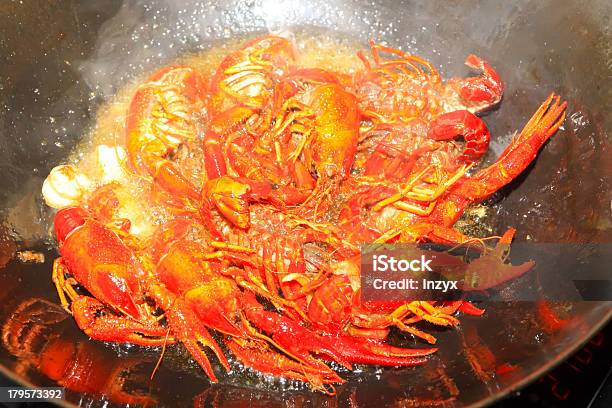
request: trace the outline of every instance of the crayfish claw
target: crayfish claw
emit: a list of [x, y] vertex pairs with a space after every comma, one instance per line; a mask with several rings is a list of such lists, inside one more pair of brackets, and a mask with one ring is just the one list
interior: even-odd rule
[[296, 361], [284, 355], [270, 349], [265, 343], [261, 342], [234, 338], [226, 342], [227, 346], [234, 355], [242, 363], [248, 367], [258, 371], [289, 379], [297, 380], [308, 383], [315, 390], [327, 391], [327, 387], [331, 387], [333, 393], [335, 390], [332, 384], [336, 383], [339, 384], [346, 382], [336, 372], [324, 364], [314, 366], [305, 362]]
[[[242, 229], [247, 229], [250, 225], [250, 220], [248, 196], [251, 190], [249, 185], [229, 176], [223, 176], [208, 181], [205, 186], [203, 193], [203, 201], [212, 203], [217, 210], [231, 223]], [[202, 208], [205, 212], [207, 206], [203, 204]]]
[[359, 338], [343, 335], [336, 335], [334, 339], [338, 352], [345, 359], [353, 363], [371, 364], [387, 366], [410, 366], [424, 363], [428, 359], [425, 357], [436, 352], [438, 348], [410, 349], [391, 346], [384, 343], [363, 338]]
[[201, 345], [208, 348], [213, 351], [219, 361], [226, 371], [230, 371], [230, 366], [228, 361], [221, 348], [188, 305], [181, 299], [176, 296], [162, 285], [156, 284], [152, 284], [149, 290], [150, 294], [165, 312], [165, 316], [172, 330], [172, 334], [181, 342], [206, 373], [210, 380], [214, 382], [218, 382], [214, 369]]
[[121, 342], [126, 342], [148, 347], [155, 346], [160, 346], [166, 343], [173, 343], [174, 339], [170, 338], [166, 339], [166, 329], [154, 321], [150, 322], [139, 322], [127, 317], [121, 316], [116, 314], [96, 299], [86, 296], [82, 296], [72, 302], [71, 307], [72, 313], [77, 324], [87, 335], [94, 339], [102, 341]]

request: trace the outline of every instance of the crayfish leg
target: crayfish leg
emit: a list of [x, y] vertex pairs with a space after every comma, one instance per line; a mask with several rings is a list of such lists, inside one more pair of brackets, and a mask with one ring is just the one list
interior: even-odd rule
[[52, 280], [55, 285], [62, 306], [68, 313], [73, 314], [68, 299], [69, 297], [72, 302], [79, 297], [79, 296], [74, 289], [66, 280], [65, 275], [68, 271], [66, 267], [63, 263], [62, 258], [58, 258], [54, 261], [52, 275]]

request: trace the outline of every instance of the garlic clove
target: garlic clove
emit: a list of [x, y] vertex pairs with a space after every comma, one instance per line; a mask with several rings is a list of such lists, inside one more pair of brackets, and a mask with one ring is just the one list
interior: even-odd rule
[[105, 183], [113, 181], [120, 181], [124, 179], [128, 176], [125, 170], [125, 162], [127, 155], [124, 149], [119, 146], [115, 146], [99, 145], [96, 150], [98, 163], [102, 170], [102, 181]]
[[45, 201], [50, 207], [58, 209], [78, 205], [88, 190], [91, 184], [89, 179], [72, 165], [61, 165], [53, 168], [43, 183], [42, 192]]

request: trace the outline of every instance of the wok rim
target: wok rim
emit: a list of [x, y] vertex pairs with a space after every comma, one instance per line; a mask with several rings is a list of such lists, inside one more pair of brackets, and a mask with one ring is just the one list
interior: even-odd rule
[[[465, 406], [471, 408], [478, 408], [488, 406], [508, 396], [512, 393], [524, 388], [545, 374], [551, 371], [581, 348], [588, 342], [612, 320], [612, 308], [610, 308], [603, 318], [596, 323], [592, 325], [588, 333], [581, 337], [570, 346], [565, 348], [562, 352], [558, 353], [555, 358], [549, 361], [514, 383], [513, 385], [507, 387], [496, 393], [473, 404]], [[604, 303], [612, 304], [612, 302], [608, 301]]]

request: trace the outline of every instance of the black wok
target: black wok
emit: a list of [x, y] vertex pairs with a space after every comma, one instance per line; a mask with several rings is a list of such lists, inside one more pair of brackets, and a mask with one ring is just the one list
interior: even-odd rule
[[[611, 149], [612, 53], [610, 20], [612, 7], [607, 1], [459, 1], [270, 1], [104, 1], [22, 1], [0, 3], [0, 217], [0, 322], [4, 323], [18, 306], [31, 297], [58, 301], [49, 275], [56, 249], [49, 233], [53, 212], [43, 204], [39, 188], [51, 168], [62, 162], [94, 122], [97, 108], [130, 81], [186, 52], [203, 50], [228, 38], [280, 29], [321, 31], [364, 43], [371, 37], [426, 57], [439, 67], [445, 77], [468, 74], [462, 60], [474, 51], [496, 67], [507, 86], [501, 107], [485, 116], [493, 136], [491, 160], [552, 90], [568, 100], [568, 119], [523, 176], [491, 198], [488, 223], [497, 234], [511, 226], [518, 229], [517, 240], [596, 245], [569, 257], [557, 252], [537, 269], [509, 286], [562, 285], [576, 269], [609, 260], [612, 231], [610, 176], [612, 169]], [[99, 384], [88, 389], [73, 386], [66, 399], [70, 403], [101, 407], [104, 400], [123, 405], [110, 390], [122, 380], [128, 389], [149, 393], [161, 406], [213, 405], [230, 406], [338, 406], [486, 405], [531, 382], [586, 341], [612, 315], [609, 301], [569, 301], [558, 303], [524, 302], [489, 302], [485, 317], [464, 317], [460, 329], [436, 332], [441, 350], [429, 363], [417, 368], [372, 370], [353, 376], [332, 398], [302, 390], [280, 392], [248, 376], [211, 386], [179, 347], [170, 347], [154, 380], [148, 378], [161, 351], [91, 342], [78, 331], [70, 319], [31, 323], [49, 326], [34, 345], [26, 342], [27, 329], [20, 334], [30, 353], [0, 346], [0, 371], [19, 383], [37, 385], [67, 384], [67, 373], [41, 374], [38, 363], [46, 342], [56, 341], [82, 351], [98, 364], [90, 369]], [[16, 254], [28, 248], [45, 254], [45, 263], [20, 262]], [[547, 321], [543, 315], [552, 310], [563, 324]], [[38, 309], [50, 311], [54, 308], [43, 302]]]

